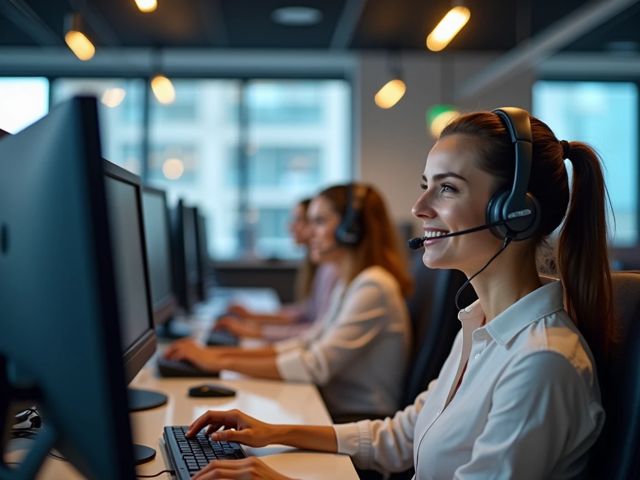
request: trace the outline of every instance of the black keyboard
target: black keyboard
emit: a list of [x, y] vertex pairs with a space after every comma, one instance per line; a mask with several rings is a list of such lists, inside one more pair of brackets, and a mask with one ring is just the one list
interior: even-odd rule
[[205, 429], [194, 438], [187, 438], [185, 434], [188, 430], [188, 426], [166, 426], [164, 430], [165, 447], [170, 461], [178, 479], [183, 480], [189, 479], [212, 460], [219, 459], [237, 459], [247, 457], [237, 442], [213, 441], [204, 434]]
[[163, 377], [218, 377], [218, 372], [211, 372], [202, 370], [190, 363], [184, 361], [170, 360], [160, 356], [157, 359], [157, 363], [158, 373]]
[[206, 341], [206, 346], [239, 346], [239, 338], [233, 334], [227, 331], [221, 330], [212, 330], [209, 335]]

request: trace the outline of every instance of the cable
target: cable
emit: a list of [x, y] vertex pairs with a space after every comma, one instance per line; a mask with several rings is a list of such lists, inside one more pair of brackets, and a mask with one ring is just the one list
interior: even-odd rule
[[139, 478], [154, 478], [159, 476], [165, 473], [170, 473], [168, 474], [174, 475], [175, 474], [175, 470], [168, 469], [160, 471], [156, 474], [150, 475], [143, 475], [137, 474], [135, 475]]
[[464, 290], [476, 276], [483, 272], [495, 259], [499, 254], [503, 252], [512, 240], [511, 237], [506, 236], [504, 239], [503, 245], [501, 247], [487, 262], [481, 269], [465, 281], [465, 282], [458, 290], [455, 297], [455, 303], [458, 310], [462, 309], [459, 304], [459, 298], [461, 294]]

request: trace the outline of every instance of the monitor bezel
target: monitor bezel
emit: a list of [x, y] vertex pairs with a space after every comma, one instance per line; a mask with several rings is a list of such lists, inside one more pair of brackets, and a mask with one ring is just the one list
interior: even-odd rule
[[136, 207], [138, 214], [138, 227], [143, 266], [143, 273], [145, 285], [145, 301], [147, 305], [148, 316], [147, 329], [138, 339], [123, 352], [123, 356], [125, 371], [125, 380], [128, 385], [155, 353], [157, 345], [153, 317], [153, 309], [151, 300], [150, 285], [148, 270], [148, 262], [144, 229], [142, 198], [142, 184], [138, 176], [119, 166], [103, 158], [104, 175], [133, 186], [136, 193]]
[[178, 305], [175, 282], [175, 267], [173, 257], [171, 234], [171, 222], [166, 191], [158, 188], [147, 185], [143, 185], [142, 191], [144, 203], [144, 193], [149, 193], [152, 195], [157, 195], [162, 198], [165, 221], [165, 235], [168, 247], [168, 257], [170, 276], [171, 294], [164, 298], [157, 306], [153, 305], [152, 299], [152, 307], [153, 320], [156, 327], [164, 324], [175, 315]]

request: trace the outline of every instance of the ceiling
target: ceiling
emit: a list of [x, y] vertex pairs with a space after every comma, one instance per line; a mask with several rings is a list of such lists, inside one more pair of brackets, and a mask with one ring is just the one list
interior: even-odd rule
[[[220, 49], [302, 49], [363, 51], [374, 50], [424, 50], [425, 37], [451, 5], [449, 0], [209, 0], [158, 0], [158, 10], [149, 14], [139, 13], [132, 0], [0, 0], [0, 47], [39, 46], [63, 46], [64, 14], [79, 10], [87, 23], [89, 32], [97, 47], [207, 48]], [[524, 40], [535, 36], [560, 19], [569, 19], [594, 2], [575, 0], [468, 0], [464, 3], [473, 12], [470, 22], [446, 50], [458, 52], [491, 51], [500, 52], [510, 50]], [[566, 51], [632, 51], [637, 53], [640, 47], [640, 3], [636, 3], [603, 24], [576, 38], [562, 48]], [[292, 5], [318, 8], [322, 14], [322, 20], [314, 26], [300, 27], [278, 25], [270, 19], [275, 8]]]

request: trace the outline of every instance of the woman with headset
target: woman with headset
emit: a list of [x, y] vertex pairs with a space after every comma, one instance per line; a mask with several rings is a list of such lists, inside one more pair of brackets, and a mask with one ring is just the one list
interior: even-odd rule
[[231, 370], [255, 377], [310, 382], [318, 385], [329, 410], [334, 417], [365, 413], [377, 416], [390, 414], [397, 410], [411, 342], [410, 324], [404, 298], [411, 289], [411, 281], [383, 199], [375, 188], [361, 184], [351, 184], [331, 187], [319, 193], [312, 201], [308, 209], [309, 232], [309, 249], [312, 261], [322, 264], [330, 263], [338, 270], [339, 280], [332, 292], [330, 303], [323, 318], [301, 337], [280, 342], [268, 347], [255, 349], [222, 347], [205, 348], [190, 340], [177, 341], [164, 352], [169, 359], [188, 361], [207, 371]]
[[[190, 434], [208, 425], [214, 439], [234, 440], [254, 446], [278, 443], [309, 449], [350, 454], [357, 466], [385, 471], [401, 471], [414, 466], [417, 478], [504, 478], [533, 479], [574, 478], [585, 472], [588, 450], [594, 443], [604, 422], [593, 355], [606, 355], [612, 336], [611, 282], [607, 256], [605, 216], [605, 187], [599, 158], [585, 143], [559, 141], [544, 123], [519, 109], [509, 108], [460, 116], [447, 127], [428, 155], [421, 185], [423, 190], [412, 210], [423, 224], [423, 262], [430, 268], [456, 268], [466, 273], [479, 299], [459, 312], [462, 328], [439, 375], [411, 406], [387, 419], [323, 427], [267, 425], [238, 411], [205, 413], [192, 424]], [[249, 471], [264, 478], [284, 478], [256, 459], [212, 463], [200, 472], [197, 479], [214, 478], [213, 474], [223, 472], [225, 478], [239, 478], [239, 472]], [[536, 250], [556, 228], [560, 227], [556, 258], [561, 281], [547, 281], [539, 276], [536, 266]], [[571, 183], [565, 168], [564, 158], [572, 161]], [[221, 426], [233, 429], [216, 431]]]

